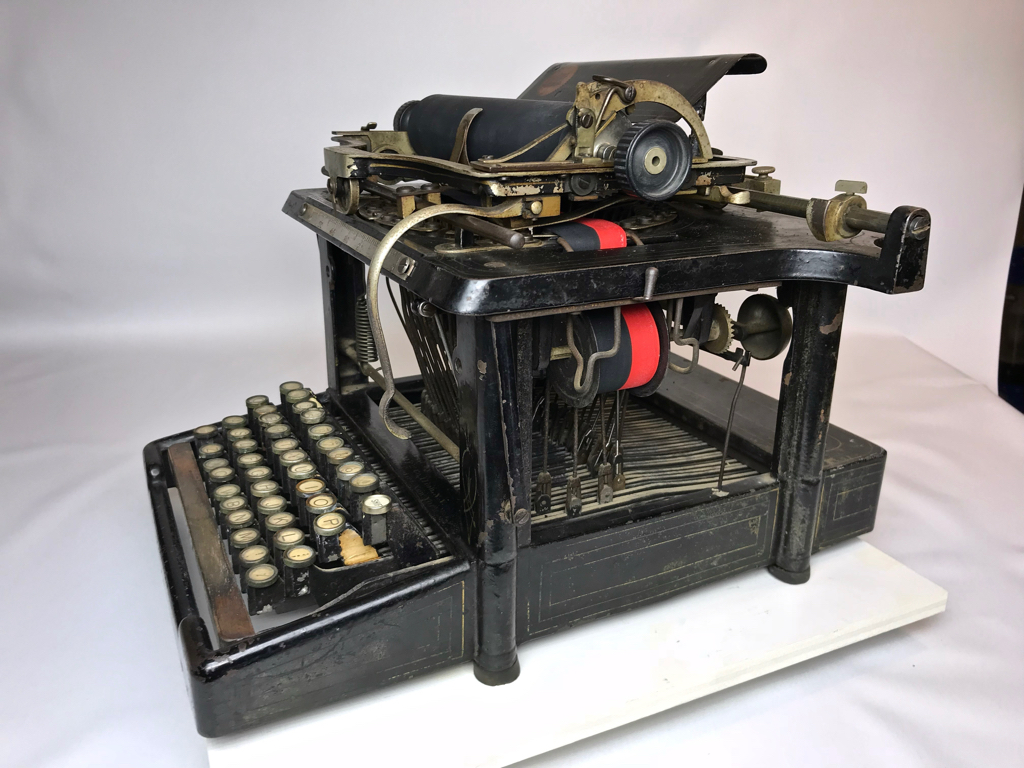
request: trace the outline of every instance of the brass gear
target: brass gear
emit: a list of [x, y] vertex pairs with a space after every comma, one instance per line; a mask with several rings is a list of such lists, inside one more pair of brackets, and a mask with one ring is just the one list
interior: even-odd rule
[[733, 321], [727, 310], [722, 305], [715, 303], [712, 313], [711, 329], [709, 340], [702, 345], [703, 349], [714, 354], [721, 354], [728, 350], [734, 338], [734, 326]]

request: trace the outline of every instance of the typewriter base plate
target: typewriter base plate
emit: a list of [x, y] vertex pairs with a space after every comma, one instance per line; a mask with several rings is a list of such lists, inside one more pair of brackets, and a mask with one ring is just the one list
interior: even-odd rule
[[[589, 737], [939, 613], [945, 609], [947, 592], [858, 538], [823, 551], [814, 558], [814, 579], [798, 588], [781, 583], [761, 568], [677, 597], [523, 645], [520, 649], [523, 673], [514, 685], [490, 688], [475, 681], [471, 665], [460, 665], [246, 734], [208, 741], [211, 768], [228, 768], [285, 761], [300, 742], [313, 763], [327, 766], [378, 761], [385, 743], [391, 764], [467, 766], [504, 766]], [[450, 732], [452, 711], [460, 712], [460, 739], [438, 739], [438, 735]], [[345, 732], [361, 734], [344, 742], [321, 736]], [[516, 738], [507, 738], [508, 729], [525, 718], [528, 727], [515, 728]], [[393, 739], [394, 723], [402, 723], [402, 739]]]

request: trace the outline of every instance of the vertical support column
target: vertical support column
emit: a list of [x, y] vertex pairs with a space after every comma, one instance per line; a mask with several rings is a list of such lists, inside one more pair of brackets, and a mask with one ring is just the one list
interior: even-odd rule
[[810, 579], [810, 558], [821, 496], [823, 457], [836, 369], [847, 286], [836, 284], [801, 281], [789, 285], [794, 318], [794, 328], [790, 349], [784, 365], [776, 428], [772, 472], [779, 479], [779, 514], [781, 521], [781, 535], [774, 562], [769, 568], [772, 574], [786, 583], [801, 584]]
[[501, 685], [515, 680], [519, 673], [516, 644], [516, 571], [517, 549], [513, 481], [507, 458], [519, 450], [515, 444], [519, 440], [518, 399], [514, 373], [515, 328], [513, 323], [494, 323], [482, 318], [459, 316], [457, 320], [457, 342], [455, 352], [455, 369], [459, 387], [461, 448], [461, 483], [467, 542], [478, 554], [476, 655], [473, 662], [476, 678], [487, 685]]
[[366, 379], [354, 362], [340, 350], [340, 344], [355, 341], [355, 305], [357, 297], [365, 293], [365, 277], [362, 263], [318, 235], [324, 309], [328, 388], [333, 394], [348, 384], [364, 383]]

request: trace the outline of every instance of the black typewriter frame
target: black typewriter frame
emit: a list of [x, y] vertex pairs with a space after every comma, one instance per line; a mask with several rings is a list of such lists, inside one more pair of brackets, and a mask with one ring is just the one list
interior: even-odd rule
[[[341, 348], [355, 337], [355, 300], [364, 290], [364, 265], [385, 229], [336, 211], [322, 189], [292, 192], [283, 210], [318, 233], [324, 299], [328, 388], [320, 397], [335, 416], [360, 434], [445, 538], [447, 557], [356, 591], [324, 611], [217, 650], [199, 613], [168, 491], [173, 482], [165, 451], [170, 445], [190, 439], [188, 432], [153, 442], [144, 454], [165, 573], [190, 675], [199, 731], [216, 737], [371, 690], [390, 682], [471, 659], [482, 682], [507, 683], [518, 674], [517, 644], [587, 620], [627, 610], [737, 572], [767, 566], [782, 580], [798, 584], [809, 579], [811, 552], [873, 528], [885, 457], [884, 450], [828, 423], [847, 285], [856, 285], [891, 294], [922, 287], [928, 240], [909, 231], [908, 223], [926, 212], [909, 206], [893, 211], [881, 248], [864, 237], [834, 244], [812, 240], [803, 222], [779, 214], [729, 209], [697, 212], [712, 225], [694, 241], [570, 255], [536, 264], [502, 262], [509, 252], [460, 261], [440, 258], [413, 238], [401, 243], [385, 269], [407, 289], [458, 317], [461, 472], [462, 498], [412, 443], [390, 436], [376, 410], [375, 388]], [[749, 390], [739, 402], [730, 450], [770, 470], [726, 487], [727, 497], [701, 492], [613, 520], [577, 518], [560, 530], [531, 531], [529, 451], [523, 450], [533, 385], [529, 343], [534, 315], [628, 299], [643, 292], [644, 268], [659, 268], [658, 297], [777, 285], [794, 312], [794, 330], [777, 401]], [[721, 441], [733, 386], [701, 367], [687, 376], [670, 375], [650, 402], [713, 441]], [[399, 381], [400, 389], [415, 396], [419, 380]]]

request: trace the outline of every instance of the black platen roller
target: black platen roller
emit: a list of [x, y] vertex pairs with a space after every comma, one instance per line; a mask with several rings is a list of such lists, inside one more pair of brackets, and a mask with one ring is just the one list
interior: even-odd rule
[[[499, 157], [509, 154], [560, 125], [565, 125], [567, 130], [566, 115], [573, 106], [572, 102], [525, 100], [446, 95], [431, 95], [421, 100], [404, 103], [395, 114], [394, 129], [407, 132], [411, 143], [417, 154], [446, 160], [450, 158], [460, 122], [469, 110], [478, 108], [483, 110], [474, 117], [468, 132], [467, 153], [471, 162], [484, 156]], [[516, 162], [545, 161], [565, 135], [563, 131], [515, 158]]]

